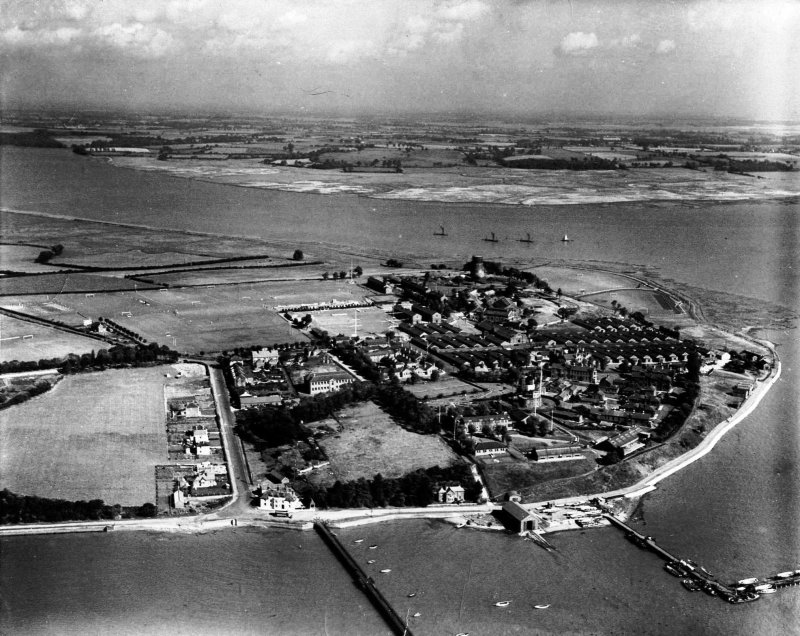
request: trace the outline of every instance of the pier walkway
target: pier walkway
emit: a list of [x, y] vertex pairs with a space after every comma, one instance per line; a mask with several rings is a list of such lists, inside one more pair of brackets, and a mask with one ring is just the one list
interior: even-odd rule
[[408, 627], [407, 622], [402, 620], [375, 585], [373, 579], [367, 575], [344, 547], [336, 536], [325, 524], [318, 522], [313, 526], [325, 543], [331, 549], [347, 570], [353, 577], [356, 584], [369, 598], [395, 634], [412, 636], [412, 632]]
[[782, 588], [800, 585], [800, 569], [785, 572], [762, 578], [753, 577], [729, 584], [724, 584], [704, 568], [689, 560], [674, 555], [657, 544], [653, 537], [641, 534], [613, 515], [607, 512], [603, 515], [616, 527], [622, 530], [627, 538], [639, 547], [651, 551], [666, 561], [665, 569], [675, 576], [682, 577], [684, 586], [691, 591], [701, 590], [712, 596], [717, 596], [731, 603], [739, 603], [757, 600], [763, 594], [773, 593]]

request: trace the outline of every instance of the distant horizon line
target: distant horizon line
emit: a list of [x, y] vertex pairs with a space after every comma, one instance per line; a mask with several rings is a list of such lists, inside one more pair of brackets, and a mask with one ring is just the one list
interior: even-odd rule
[[800, 125], [800, 119], [774, 119], [715, 114], [663, 113], [635, 114], [577, 111], [573, 110], [532, 112], [527, 114], [513, 111], [463, 110], [366, 109], [357, 111], [339, 109], [317, 110], [282, 108], [237, 108], [225, 109], [210, 106], [198, 107], [158, 106], [151, 107], [117, 106], [100, 107], [65, 103], [46, 105], [19, 105], [0, 109], [0, 122], [11, 116], [17, 117], [38, 115], [62, 116], [67, 113], [73, 116], [98, 114], [149, 117], [184, 117], [214, 119], [252, 118], [256, 119], [285, 118], [379, 119], [437, 118], [464, 121], [472, 120], [486, 123], [493, 120], [508, 123], [555, 123], [559, 122], [633, 123], [687, 122], [724, 124], [739, 124]]

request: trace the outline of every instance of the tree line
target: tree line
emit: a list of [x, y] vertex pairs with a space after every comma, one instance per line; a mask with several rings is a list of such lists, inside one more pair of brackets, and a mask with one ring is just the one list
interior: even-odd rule
[[158, 510], [153, 503], [148, 502], [139, 507], [123, 507], [119, 504], [111, 505], [106, 504], [101, 499], [73, 501], [16, 494], [4, 488], [0, 493], [0, 524], [4, 525], [24, 523], [86, 521], [110, 520], [135, 517], [155, 517]]
[[461, 485], [465, 490], [465, 501], [474, 502], [478, 500], [482, 491], [480, 483], [475, 480], [468, 465], [463, 462], [444, 468], [437, 466], [425, 469], [419, 469], [397, 478], [385, 478], [379, 472], [371, 479], [362, 478], [345, 482], [337, 481], [330, 487], [308, 485], [307, 489], [300, 488], [301, 496], [311, 497], [318, 508], [368, 508], [392, 506], [397, 507], [424, 507], [437, 502], [437, 491], [439, 487], [451, 485]]

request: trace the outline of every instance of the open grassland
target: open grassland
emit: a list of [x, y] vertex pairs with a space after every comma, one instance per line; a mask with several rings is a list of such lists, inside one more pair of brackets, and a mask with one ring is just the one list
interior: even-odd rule
[[[138, 273], [140, 279], [171, 286], [195, 285], [236, 284], [289, 279], [304, 279], [311, 278], [320, 281], [323, 266], [313, 265], [288, 266], [286, 261], [280, 261], [285, 266], [275, 266], [278, 261], [267, 262], [263, 261], [246, 262], [238, 264], [209, 266], [204, 268], [162, 274], [143, 272]], [[260, 262], [265, 266], [253, 267], [253, 265]]]
[[538, 462], [524, 462], [505, 457], [499, 459], [499, 463], [495, 463], [490, 460], [484, 460], [484, 467], [483, 472], [491, 497], [499, 497], [510, 490], [527, 491], [531, 490], [535, 492], [536, 485], [546, 482], [578, 476], [594, 470], [597, 466], [596, 462], [590, 457], [582, 460], [536, 463]]
[[87, 292], [100, 292], [114, 290], [153, 287], [150, 285], [116, 277], [70, 272], [16, 277], [0, 278], [0, 295], [39, 294], [57, 295], [66, 293]]
[[87, 353], [107, 346], [101, 341], [83, 337], [45, 326], [28, 322], [0, 314], [0, 361], [4, 362], [13, 360], [26, 361], [63, 357], [71, 353], [80, 354]]
[[669, 297], [662, 293], [644, 289], [628, 289], [599, 294], [593, 294], [583, 299], [606, 308], [613, 309], [612, 300], [624, 307], [630, 312], [640, 312], [651, 319], [657, 321], [663, 318], [674, 318], [676, 314], [683, 313], [678, 308], [676, 312], [675, 306]]
[[[358, 335], [381, 334], [397, 325], [398, 321], [393, 319], [383, 310], [372, 307], [361, 307], [363, 308], [349, 309], [345, 308], [322, 311], [316, 311], [311, 314], [313, 319], [311, 325], [328, 332], [331, 336], [340, 335], [350, 336], [356, 332], [356, 323]], [[294, 315], [294, 317], [302, 317], [305, 313], [301, 311]]]
[[533, 268], [529, 270], [547, 282], [554, 291], [560, 287], [565, 294], [576, 295], [613, 289], [635, 287], [636, 283], [627, 277], [605, 272], [563, 267], [544, 266]]
[[427, 398], [433, 401], [441, 395], [444, 402], [446, 404], [456, 398], [460, 400], [463, 394], [470, 394], [479, 391], [475, 386], [464, 382], [456, 377], [449, 375], [441, 375], [439, 379], [435, 381], [420, 381], [415, 384], [407, 384], [403, 387], [417, 398], [423, 399]]
[[46, 247], [36, 247], [25, 245], [16, 245], [0, 244], [0, 270], [3, 270], [26, 273], [44, 273], [53, 272], [55, 268], [51, 265], [34, 262], [39, 254]]
[[16, 493], [72, 500], [102, 499], [108, 504], [139, 505], [155, 498], [154, 465], [165, 462], [167, 455], [163, 385], [165, 372], [170, 372], [170, 366], [89, 373], [67, 377], [50, 392], [25, 403], [0, 412], [0, 484]]
[[315, 471], [308, 479], [319, 485], [332, 485], [336, 480], [347, 481], [362, 478], [371, 478], [379, 472], [385, 477], [397, 477], [420, 468], [451, 465], [458, 457], [438, 436], [422, 435], [408, 431], [397, 425], [390, 416], [372, 402], [347, 408], [336, 416], [342, 428], [340, 432], [321, 438], [320, 443], [332, 463], [327, 471]]

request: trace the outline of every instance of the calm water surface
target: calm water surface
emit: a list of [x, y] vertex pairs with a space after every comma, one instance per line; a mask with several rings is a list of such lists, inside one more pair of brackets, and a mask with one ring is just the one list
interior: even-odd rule
[[[389, 251], [398, 245], [413, 245], [409, 251], [459, 257], [480, 252], [488, 258], [510, 254], [654, 264], [667, 276], [712, 289], [733, 292], [799, 307], [797, 205], [775, 202], [705, 205], [701, 208], [645, 205], [524, 207], [426, 204], [342, 196], [302, 195], [228, 187], [118, 169], [65, 152], [2, 149], [1, 194], [4, 207], [147, 225], [354, 246], [369, 245]], [[167, 633], [386, 634], [385, 626], [314, 534], [234, 530], [199, 536], [128, 534], [8, 538], [0, 541], [0, 626], [9, 633]], [[552, 535], [559, 550], [551, 554], [507, 535], [454, 529], [442, 523], [421, 521], [380, 525], [339, 533], [346, 539], [363, 536], [380, 545], [373, 558], [393, 572], [375, 577], [400, 613], [422, 613], [409, 624], [420, 634], [725, 634], [800, 634], [800, 587], [746, 605], [730, 606], [704, 595], [687, 593], [654, 556], [635, 548], [613, 529]], [[665, 482], [643, 502], [640, 526], [671, 550], [694, 559], [725, 580], [800, 568], [800, 535], [798, 366], [800, 358], [797, 331], [762, 333], [778, 344], [784, 364], [784, 375], [757, 410], [723, 439], [712, 453]], [[490, 230], [513, 239], [530, 230], [537, 242], [530, 248], [512, 241], [492, 246], [479, 240]], [[449, 229], [446, 244], [431, 235], [440, 223]], [[580, 240], [565, 247], [557, 240], [564, 232]], [[509, 609], [494, 608], [494, 601], [512, 599]], [[532, 609], [539, 603], [552, 603], [549, 610]]]

